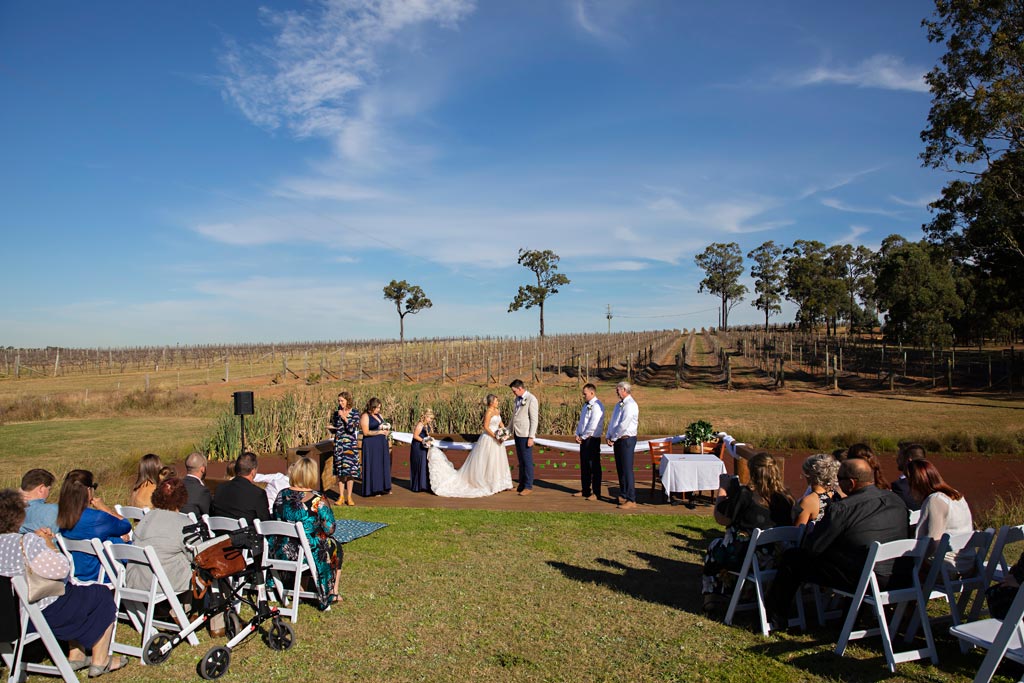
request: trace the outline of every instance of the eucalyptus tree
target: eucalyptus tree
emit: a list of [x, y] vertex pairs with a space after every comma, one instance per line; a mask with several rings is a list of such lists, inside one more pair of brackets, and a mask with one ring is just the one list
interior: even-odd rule
[[405, 280], [393, 280], [383, 288], [384, 298], [394, 302], [400, 319], [400, 342], [404, 343], [404, 317], [409, 314], [415, 314], [422, 310], [433, 307], [430, 299], [426, 297], [421, 287], [417, 285], [411, 285]]
[[728, 315], [730, 310], [741, 301], [748, 288], [738, 282], [744, 270], [742, 253], [737, 242], [730, 243], [713, 243], [695, 257], [696, 264], [705, 271], [705, 277], [699, 285], [698, 292], [702, 293], [706, 291], [719, 297], [721, 304], [721, 329], [728, 329]]
[[569, 278], [558, 271], [559, 256], [550, 250], [530, 250], [520, 249], [517, 262], [532, 272], [536, 279], [536, 285], [530, 284], [520, 286], [515, 297], [508, 307], [508, 312], [518, 311], [523, 308], [528, 309], [535, 306], [539, 308], [539, 337], [544, 337], [545, 330], [544, 315], [544, 306], [548, 297], [558, 292], [560, 287], [570, 284]]
[[765, 329], [768, 330], [769, 316], [781, 313], [781, 305], [784, 289], [785, 264], [782, 258], [783, 250], [770, 239], [748, 253], [747, 257], [754, 262], [751, 268], [751, 275], [754, 279], [754, 291], [758, 295], [753, 303], [756, 309], [764, 311], [765, 317]]

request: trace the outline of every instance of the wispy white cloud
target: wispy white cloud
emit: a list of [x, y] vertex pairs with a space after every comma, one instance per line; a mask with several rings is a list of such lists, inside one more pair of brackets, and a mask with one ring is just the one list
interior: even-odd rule
[[618, 271], [629, 272], [645, 270], [651, 267], [651, 263], [647, 261], [633, 260], [615, 260], [586, 263], [577, 263], [573, 265], [573, 270], [584, 272], [607, 271]]
[[870, 231], [870, 228], [858, 225], [851, 225], [848, 233], [834, 240], [831, 244], [834, 245], [839, 245], [846, 244], [857, 245], [860, 237]]
[[899, 205], [914, 208], [922, 209], [926, 208], [932, 203], [939, 199], [941, 195], [931, 194], [912, 199], [906, 199], [893, 195], [889, 195], [890, 200]]
[[374, 187], [325, 176], [315, 177], [288, 178], [281, 181], [272, 192], [276, 196], [291, 199], [322, 199], [345, 202], [388, 199], [393, 201], [397, 198], [389, 191]]
[[601, 21], [600, 14], [607, 20], [614, 17], [607, 17], [609, 7], [600, 7], [592, 0], [571, 0], [571, 9], [573, 18], [577, 26], [591, 36], [601, 41], [608, 42], [618, 42], [622, 39]]
[[814, 184], [807, 187], [799, 194], [798, 198], [802, 200], [819, 193], [832, 191], [848, 185], [858, 180], [863, 177], [879, 171], [883, 166], [876, 166], [870, 168], [837, 176], [825, 183], [821, 184]]
[[370, 164], [382, 161], [381, 149], [387, 145], [383, 122], [392, 114], [408, 115], [410, 104], [374, 92], [383, 68], [379, 56], [405, 31], [432, 24], [453, 27], [474, 9], [474, 0], [322, 0], [308, 12], [261, 10], [261, 19], [275, 32], [270, 44], [246, 46], [229, 40], [221, 59], [225, 75], [221, 80], [225, 98], [236, 105], [252, 123], [268, 129], [286, 129], [299, 138], [320, 137], [331, 140], [337, 152], [352, 161]]
[[858, 64], [849, 66], [825, 64], [794, 74], [782, 75], [778, 79], [781, 83], [795, 87], [802, 87], [831, 84], [926, 93], [929, 88], [924, 80], [925, 68], [907, 65], [901, 57], [884, 54], [879, 54], [867, 58]]
[[901, 212], [871, 207], [864, 207], [851, 205], [835, 198], [823, 198], [820, 203], [825, 206], [842, 212], [866, 214], [879, 215], [894, 218], [905, 218]]

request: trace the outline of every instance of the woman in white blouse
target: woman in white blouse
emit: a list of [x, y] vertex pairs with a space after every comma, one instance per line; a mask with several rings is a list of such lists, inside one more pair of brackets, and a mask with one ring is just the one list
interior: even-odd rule
[[[124, 657], [112, 657], [108, 654], [115, 616], [115, 607], [111, 591], [104, 585], [79, 585], [69, 582], [70, 563], [55, 547], [52, 532], [48, 527], [22, 536], [18, 531], [25, 517], [25, 506], [19, 492], [9, 489], [0, 490], [0, 575], [11, 577], [25, 575], [26, 562], [35, 574], [44, 578], [65, 581], [64, 595], [39, 599], [37, 603], [56, 638], [70, 642], [68, 659], [74, 671], [88, 667], [91, 679], [121, 668], [128, 663]], [[83, 649], [92, 648], [92, 656], [87, 658]]]
[[[906, 473], [911, 493], [917, 501], [921, 501], [921, 514], [916, 529], [916, 538], [930, 538], [932, 542], [930, 552], [934, 551], [935, 546], [944, 534], [954, 535], [973, 531], [973, 521], [971, 512], [966, 500], [960, 493], [945, 482], [935, 465], [925, 460], [907, 462]], [[944, 560], [951, 569], [963, 574], [971, 571], [975, 559], [973, 550], [967, 550], [960, 547], [953, 547], [946, 555]]]

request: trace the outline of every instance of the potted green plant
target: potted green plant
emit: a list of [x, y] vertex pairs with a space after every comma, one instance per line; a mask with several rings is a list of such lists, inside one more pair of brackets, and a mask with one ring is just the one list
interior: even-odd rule
[[684, 444], [687, 446], [687, 451], [698, 453], [709, 452], [711, 449], [706, 448], [705, 444], [714, 441], [716, 433], [711, 424], [704, 420], [699, 420], [689, 424], [683, 435]]

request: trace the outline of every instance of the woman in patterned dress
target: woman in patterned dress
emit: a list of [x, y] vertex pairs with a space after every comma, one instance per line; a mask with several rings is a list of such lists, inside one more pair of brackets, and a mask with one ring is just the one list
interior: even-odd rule
[[[338, 599], [340, 578], [343, 554], [340, 544], [332, 537], [335, 529], [335, 519], [329, 501], [314, 490], [319, 484], [318, 467], [310, 458], [302, 457], [289, 467], [289, 487], [279, 492], [273, 507], [273, 516], [276, 520], [301, 523], [308, 540], [317, 574], [316, 591], [320, 609], [325, 610]], [[297, 539], [273, 536], [269, 548], [276, 559], [297, 560], [301, 553]]]
[[837, 477], [839, 462], [829, 454], [816, 454], [807, 458], [802, 465], [802, 472], [808, 484], [808, 489], [793, 507], [794, 521], [795, 526], [820, 521], [823, 517], [834, 492], [838, 489]]
[[354, 481], [361, 476], [361, 464], [358, 440], [360, 425], [360, 413], [353, 408], [353, 400], [350, 392], [344, 391], [338, 394], [338, 408], [331, 413], [330, 428], [334, 433], [335, 449], [333, 460], [333, 472], [338, 481], [339, 504], [354, 506], [353, 493]]

